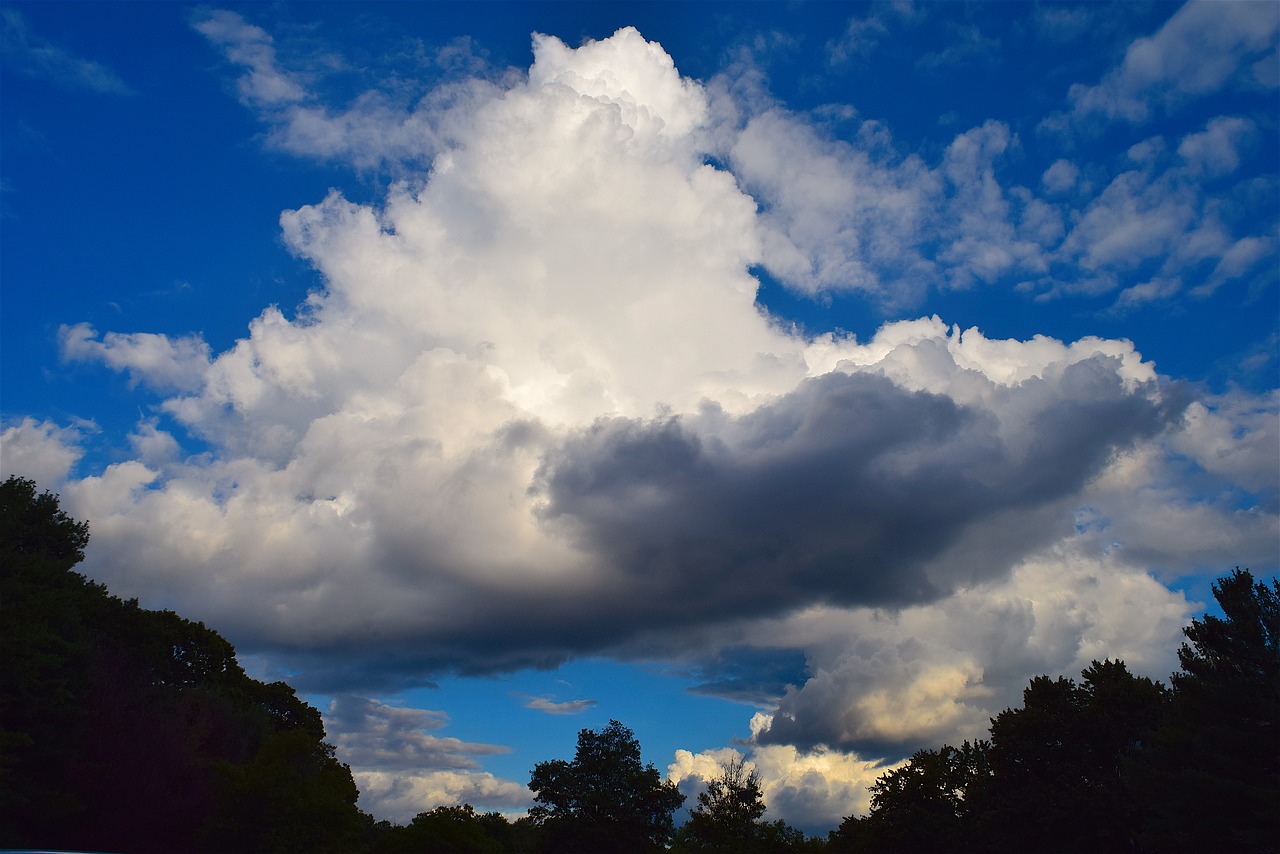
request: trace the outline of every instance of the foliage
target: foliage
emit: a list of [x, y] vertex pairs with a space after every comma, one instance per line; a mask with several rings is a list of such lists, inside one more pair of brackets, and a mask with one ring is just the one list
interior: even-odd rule
[[357, 792], [348, 769], [334, 759], [318, 712], [298, 699], [289, 685], [260, 683], [243, 673], [231, 644], [215, 632], [171, 612], [144, 611], [136, 601], [122, 601], [74, 571], [88, 542], [88, 526], [65, 515], [54, 495], [38, 493], [32, 481], [12, 477], [0, 485], [0, 694], [0, 845], [139, 851], [235, 850], [244, 851], [352, 850], [368, 820], [355, 807]]
[[945, 745], [937, 750], [924, 749], [916, 752], [904, 766], [885, 773], [869, 788], [872, 794], [871, 811], [865, 818], [847, 818], [831, 836], [832, 848], [843, 851], [871, 851], [964, 850], [971, 846], [974, 795], [989, 781], [990, 771], [988, 759], [989, 742], [966, 742], [959, 748]]
[[1007, 709], [991, 720], [990, 741], [918, 752], [902, 767], [885, 773], [872, 787], [872, 808], [866, 817], [849, 817], [829, 837], [830, 852], [955, 851], [1276, 851], [1275, 835], [1280, 826], [1280, 581], [1255, 582], [1247, 570], [1238, 570], [1213, 585], [1224, 616], [1207, 615], [1184, 630], [1189, 642], [1178, 651], [1182, 672], [1172, 675], [1172, 689], [1130, 673], [1121, 661], [1094, 661], [1079, 681], [1043, 676], [1030, 680], [1021, 709]]
[[1035, 678], [1024, 692], [1024, 708], [1005, 711], [992, 720], [990, 760], [992, 780], [984, 795], [986, 812], [983, 836], [1009, 846], [1042, 851], [1127, 851], [1133, 849], [1138, 831], [1136, 808], [1121, 779], [1122, 762], [1158, 724], [1168, 699], [1167, 689], [1149, 679], [1133, 676], [1121, 661], [1094, 662], [1083, 672], [1080, 685], [1066, 679]]
[[677, 834], [677, 848], [682, 851], [701, 852], [751, 852], [759, 850], [762, 835], [760, 826], [765, 807], [758, 772], [753, 768], [748, 771], [743, 758], [739, 757], [722, 765], [720, 776], [709, 782], [706, 790], [697, 796], [698, 805]]
[[1213, 585], [1224, 617], [1207, 615], [1183, 630], [1189, 642], [1178, 651], [1182, 671], [1173, 676], [1174, 696], [1167, 717], [1146, 748], [1126, 766], [1126, 773], [1148, 816], [1141, 837], [1146, 849], [1161, 851], [1275, 851], [1280, 824], [1280, 581], [1255, 582], [1249, 571], [1237, 569]]
[[639, 743], [631, 730], [615, 720], [599, 731], [584, 729], [579, 732], [575, 757], [572, 761], [556, 760], [540, 763], [532, 771], [529, 788], [535, 792], [535, 804], [529, 814], [542, 830], [547, 849], [560, 852], [644, 851], [664, 849], [674, 830], [672, 815], [685, 798], [671, 782], [664, 782], [652, 764], [642, 765]]
[[819, 841], [807, 839], [803, 833], [780, 820], [770, 823], [762, 819], [766, 810], [758, 772], [753, 768], [749, 770], [741, 756], [721, 765], [721, 774], [708, 783], [707, 789], [698, 795], [698, 804], [676, 834], [674, 850], [680, 852], [722, 852], [726, 854], [764, 854], [805, 851], [823, 847]]

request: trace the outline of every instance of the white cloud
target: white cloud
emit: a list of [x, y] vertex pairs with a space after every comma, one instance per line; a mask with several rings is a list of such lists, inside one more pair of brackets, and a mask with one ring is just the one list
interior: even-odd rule
[[[925, 288], [1038, 274], [1051, 259], [1106, 274], [1168, 255], [1246, 269], [1269, 246], [1234, 242], [1156, 145], [1147, 166], [1118, 176], [1061, 238], [1065, 211], [999, 180], [996, 164], [1018, 144], [1008, 126], [992, 121], [958, 135], [934, 165], [896, 152], [880, 126], [865, 122], [853, 142], [821, 135], [803, 118], [748, 92], [729, 110], [730, 79], [705, 87], [681, 77], [666, 53], [631, 29], [575, 50], [539, 36], [530, 73], [468, 88], [469, 97], [402, 110], [357, 100], [336, 123], [278, 63], [266, 33], [227, 13], [204, 18], [206, 34], [252, 72], [241, 90], [285, 141], [302, 128], [303, 107], [323, 119], [301, 149], [364, 164], [431, 155], [432, 167], [396, 184], [379, 206], [354, 204], [339, 193], [281, 216], [284, 240], [325, 282], [294, 317], [266, 307], [234, 346], [216, 355], [199, 339], [63, 328], [63, 357], [101, 362], [168, 396], [132, 435], [133, 457], [63, 486], [67, 510], [93, 525], [87, 570], [115, 591], [216, 624], [248, 652], [277, 651], [314, 690], [390, 690], [439, 671], [550, 665], [576, 654], [665, 650], [673, 659], [713, 661], [729, 646], [802, 650], [810, 671], [758, 725], [750, 756], [765, 777], [767, 802], [791, 822], [826, 826], [863, 807], [879, 754], [976, 734], [1045, 668], [1074, 676], [1092, 657], [1123, 656], [1138, 671], [1164, 677], [1188, 605], [1136, 567], [1146, 560], [1167, 573], [1224, 567], [1276, 540], [1273, 464], [1275, 401], [1245, 394], [1194, 406], [1125, 340], [994, 339], [929, 318], [888, 323], [866, 341], [832, 334], [809, 339], [776, 325], [755, 306], [759, 263], [804, 292], [856, 288], [888, 303], [908, 303]], [[525, 787], [480, 772], [476, 759], [501, 748], [439, 737], [440, 716], [350, 695], [329, 710], [334, 741], [378, 811], [401, 820], [443, 802], [518, 807], [529, 802]], [[67, 477], [80, 437], [57, 426], [26, 420], [5, 433], [5, 467], [19, 454], [50, 477]], [[1224, 163], [1216, 136], [1186, 145], [1200, 163]], [[1047, 190], [1080, 185], [1070, 163], [1044, 172]], [[574, 712], [589, 702], [531, 699], [544, 712]], [[694, 778], [710, 756], [687, 755], [674, 773]], [[183, 454], [182, 430], [205, 443], [206, 454]], [[708, 147], [723, 153], [733, 173], [705, 164]], [[1206, 482], [1223, 498], [1196, 502]]]
[[522, 784], [497, 777], [488, 772], [430, 771], [419, 773], [399, 773], [353, 770], [353, 776], [360, 791], [359, 807], [372, 814], [398, 824], [407, 824], [419, 813], [441, 806], [470, 804], [481, 811], [522, 812], [532, 805], [532, 793]]
[[824, 744], [858, 750], [864, 755], [897, 757], [913, 745], [951, 743], [983, 736], [992, 715], [1016, 703], [1027, 680], [1042, 673], [1076, 675], [1095, 658], [1123, 658], [1134, 671], [1165, 680], [1177, 663], [1173, 655], [1189, 606], [1148, 575], [1110, 557], [1095, 557], [1067, 540], [1021, 562], [1007, 580], [965, 589], [941, 602], [898, 610], [813, 608], [768, 625], [773, 643], [806, 649], [810, 673], [808, 681], [788, 691], [757, 738], [761, 743]]
[[1184, 137], [1178, 148], [1178, 154], [1186, 160], [1190, 168], [1216, 176], [1234, 172], [1240, 164], [1240, 146], [1256, 132], [1253, 121], [1239, 117], [1219, 117], [1210, 121], [1204, 131]]
[[1125, 288], [1119, 294], [1112, 311], [1121, 312], [1149, 302], [1167, 299], [1179, 293], [1182, 289], [1181, 281], [1176, 278], [1156, 278], [1146, 282]]
[[578, 714], [591, 708], [598, 704], [596, 700], [586, 699], [567, 701], [557, 701], [544, 697], [529, 697], [524, 704], [526, 708], [554, 715], [569, 715]]
[[1058, 159], [1043, 173], [1041, 181], [1046, 190], [1051, 193], [1062, 193], [1076, 186], [1079, 174], [1078, 168], [1070, 161], [1063, 159]]
[[1242, 72], [1248, 68], [1253, 86], [1263, 81], [1251, 71], [1264, 55], [1269, 56], [1276, 51], [1276, 35], [1280, 20], [1274, 4], [1263, 2], [1216, 3], [1195, 1], [1184, 4], [1154, 35], [1136, 40], [1129, 47], [1121, 64], [1110, 71], [1098, 85], [1074, 84], [1068, 92], [1074, 117], [1081, 118], [1096, 114], [1136, 122], [1145, 120], [1154, 105], [1171, 104], [1189, 97], [1206, 96], [1243, 77]]
[[43, 489], [57, 490], [66, 481], [73, 467], [83, 455], [81, 444], [92, 425], [87, 424], [76, 427], [63, 427], [51, 421], [40, 421], [27, 417], [5, 426], [0, 435], [0, 477], [18, 476], [33, 480]]
[[749, 745], [745, 753], [732, 748], [722, 748], [695, 753], [679, 749], [668, 767], [668, 779], [677, 784], [687, 797], [686, 806], [691, 805], [709, 781], [719, 776], [725, 763], [745, 757], [747, 766], [759, 774], [767, 821], [781, 819], [812, 834], [819, 834], [836, 826], [848, 815], [867, 812], [870, 797], [867, 787], [893, 765], [860, 759], [856, 754], [821, 747], [802, 751], [788, 745]]
[[247, 22], [238, 13], [226, 10], [214, 10], [197, 18], [193, 23], [194, 28], [225, 51], [230, 61], [245, 68], [246, 72], [237, 82], [243, 104], [258, 107], [270, 107], [302, 101], [307, 98], [306, 90], [300, 81], [278, 65], [272, 37], [264, 30]]
[[107, 333], [99, 339], [97, 331], [86, 322], [71, 326], [61, 325], [58, 335], [61, 355], [65, 361], [100, 361], [114, 370], [127, 372], [134, 383], [141, 383], [159, 392], [192, 391], [198, 388], [209, 365], [211, 350], [199, 335], [195, 335], [174, 339], [162, 334], [148, 333]]

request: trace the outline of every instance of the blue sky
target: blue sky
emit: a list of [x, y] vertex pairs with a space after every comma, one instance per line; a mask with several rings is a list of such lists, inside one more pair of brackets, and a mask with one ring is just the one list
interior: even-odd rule
[[85, 571], [119, 593], [205, 621], [229, 637], [258, 676], [287, 677], [326, 713], [330, 737], [356, 774], [365, 808], [396, 821], [455, 800], [520, 814], [534, 762], [571, 755], [576, 730], [617, 718], [635, 729], [648, 758], [691, 793], [736, 751], [761, 770], [771, 815], [819, 833], [867, 806], [866, 783], [916, 748], [974, 736], [1039, 673], [1076, 675], [1093, 657], [1122, 657], [1138, 672], [1166, 679], [1184, 622], [1207, 606], [1208, 582], [1238, 564], [1272, 575], [1280, 542], [1278, 20], [1275, 4], [176, 4], [4, 4], [0, 85], [0, 382], [4, 468], [55, 490], [93, 532]]

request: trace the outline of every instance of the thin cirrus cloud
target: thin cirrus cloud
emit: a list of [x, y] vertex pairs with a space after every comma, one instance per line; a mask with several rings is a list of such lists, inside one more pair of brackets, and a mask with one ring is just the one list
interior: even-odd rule
[[0, 54], [6, 64], [27, 76], [40, 78], [66, 89], [78, 89], [118, 96], [131, 96], [137, 93], [113, 71], [99, 62], [84, 58], [64, 46], [56, 44], [33, 32], [26, 19], [18, 10], [10, 9], [0, 10]]
[[[1163, 378], [1130, 340], [993, 339], [935, 317], [887, 322], [872, 336], [804, 335], [775, 321], [756, 304], [759, 268], [801, 294], [858, 291], [879, 307], [915, 306], [935, 291], [1013, 287], [1054, 298], [1118, 290], [1117, 312], [1245, 277], [1275, 255], [1274, 237], [1210, 201], [1201, 180], [1229, 181], [1259, 127], [1223, 116], [1101, 167], [1079, 152], [1034, 171], [1044, 197], [1004, 173], [1021, 144], [1010, 124], [990, 120], [957, 134], [931, 156], [904, 152], [872, 121], [841, 140], [776, 100], [741, 66], [703, 83], [684, 77], [664, 50], [631, 28], [577, 48], [537, 35], [528, 73], [470, 69], [411, 105], [371, 92], [335, 106], [286, 62], [268, 32], [227, 11], [201, 14], [193, 25], [237, 70], [240, 97], [266, 124], [270, 146], [402, 177], [373, 205], [335, 193], [281, 215], [284, 242], [324, 283], [293, 315], [268, 306], [234, 345], [216, 353], [199, 339], [64, 327], [63, 359], [104, 364], [158, 395], [154, 413], [135, 427], [129, 456], [86, 478], [70, 475], [88, 430], [28, 418], [5, 428], [6, 464], [19, 448], [94, 528], [87, 570], [121, 593], [159, 599], [286, 663], [301, 687], [337, 697], [326, 716], [336, 744], [379, 814], [409, 818], [426, 803], [528, 804], [528, 789], [480, 769], [506, 748], [440, 737], [441, 715], [373, 699], [448, 672], [474, 674], [551, 665], [585, 654], [676, 663], [699, 675], [701, 691], [761, 705], [743, 749], [761, 772], [771, 809], [819, 827], [846, 816], [890, 757], [921, 743], [972, 737], [1038, 672], [1075, 672], [1097, 656], [1123, 656], [1138, 672], [1166, 676], [1190, 603], [1158, 582], [1232, 562], [1275, 560], [1278, 399], [1234, 389], [1214, 396]], [[1067, 101], [1164, 98], [1121, 68]], [[1214, 41], [1236, 69], [1214, 78], [1223, 86], [1258, 57], [1239, 27]], [[728, 754], [681, 752], [668, 775], [691, 787]], [[528, 696], [526, 708], [555, 715], [585, 712], [595, 701]], [[1184, 9], [1149, 41], [1185, 37]], [[1188, 98], [1213, 86], [1188, 83], [1169, 73]]]

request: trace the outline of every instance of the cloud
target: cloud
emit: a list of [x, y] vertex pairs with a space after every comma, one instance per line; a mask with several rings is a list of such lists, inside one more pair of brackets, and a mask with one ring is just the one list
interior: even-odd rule
[[723, 765], [736, 759], [746, 759], [747, 766], [757, 772], [766, 809], [765, 821], [784, 817], [786, 822], [811, 834], [820, 835], [836, 826], [848, 815], [867, 812], [870, 797], [867, 787], [892, 766], [861, 759], [855, 754], [823, 748], [804, 750], [782, 745], [751, 745], [745, 753], [729, 747], [695, 753], [679, 749], [668, 769], [668, 779], [676, 784], [687, 797], [686, 804], [693, 802], [708, 782], [720, 776]]
[[1186, 160], [1190, 168], [1217, 176], [1233, 172], [1240, 164], [1240, 146], [1256, 132], [1253, 121], [1239, 117], [1217, 117], [1209, 122], [1204, 131], [1184, 137], [1178, 148], [1178, 154]]
[[1248, 2], [1224, 4], [1192, 1], [1185, 4], [1153, 35], [1131, 43], [1122, 62], [1095, 85], [1074, 84], [1069, 92], [1073, 118], [1079, 119], [1095, 115], [1134, 122], [1146, 121], [1153, 106], [1174, 106], [1182, 100], [1209, 95], [1230, 84], [1241, 86], [1276, 85], [1254, 74], [1254, 66], [1276, 53], [1276, 35], [1280, 19], [1273, 4]]
[[437, 770], [475, 769], [480, 767], [473, 757], [511, 752], [509, 748], [495, 745], [468, 743], [449, 737], [439, 737], [429, 733], [445, 727], [449, 718], [442, 712], [392, 706], [372, 699], [344, 694], [332, 700], [325, 718], [330, 739], [342, 760], [356, 768], [376, 768], [384, 770]]
[[1173, 655], [1190, 607], [1144, 572], [1112, 557], [1095, 557], [1071, 544], [1057, 544], [1022, 561], [1007, 579], [971, 587], [937, 603], [896, 610], [812, 608], [770, 625], [774, 642], [806, 649], [809, 672], [806, 681], [790, 688], [754, 735], [761, 744], [825, 745], [897, 761], [919, 745], [981, 737], [997, 711], [1017, 704], [1027, 680], [1042, 673], [1075, 675], [1094, 658], [1122, 658], [1136, 671], [1164, 680], [1177, 665]]
[[590, 699], [585, 699], [557, 702], [545, 697], [526, 697], [524, 707], [530, 709], [554, 715], [571, 715], [578, 714], [598, 705], [598, 701]]
[[175, 339], [162, 334], [150, 333], [107, 333], [99, 340], [97, 331], [86, 322], [70, 326], [63, 324], [59, 329], [58, 336], [62, 360], [72, 362], [101, 362], [114, 370], [128, 372], [132, 381], [161, 392], [189, 391], [197, 389], [209, 365], [211, 349], [198, 334]]
[[353, 776], [360, 792], [359, 806], [363, 810], [397, 824], [407, 824], [419, 813], [444, 805], [470, 804], [483, 811], [516, 812], [522, 813], [532, 805], [532, 794], [525, 785], [498, 777], [487, 772], [431, 771], [414, 774], [396, 774], [379, 771], [353, 770]]
[[82, 89], [104, 94], [129, 96], [137, 93], [109, 68], [97, 62], [81, 58], [70, 51], [31, 32], [25, 17], [14, 8], [0, 9], [0, 54], [7, 65], [26, 76], [46, 79], [65, 89]]
[[481, 770], [476, 757], [507, 753], [511, 749], [500, 745], [472, 743], [431, 734], [447, 725], [448, 717], [442, 712], [394, 706], [373, 699], [343, 694], [332, 701], [325, 716], [326, 729], [339, 760], [350, 765], [361, 792], [360, 807], [379, 817], [406, 824], [415, 814], [442, 805], [469, 803], [487, 808], [521, 807], [531, 801], [527, 788], [513, 781], [504, 780]]
[[1046, 190], [1052, 193], [1061, 193], [1073, 188], [1076, 184], [1079, 174], [1078, 168], [1068, 160], [1058, 159], [1042, 175], [1042, 183]]
[[[554, 664], [587, 652], [625, 657], [656, 649], [706, 675], [703, 689], [780, 704], [759, 746], [889, 745], [971, 727], [1034, 666], [958, 623], [1007, 625], [1065, 667], [1099, 636], [1103, 604], [1082, 599], [1080, 624], [1054, 619], [1029, 588], [991, 615], [973, 600], [1032, 570], [1094, 585], [1158, 619], [1145, 637], [1163, 642], [1170, 600], [1126, 562], [1160, 547], [1163, 522], [1134, 515], [1158, 499], [1215, 535], [1184, 556], [1158, 552], [1166, 571], [1226, 561], [1241, 536], [1256, 544], [1277, 527], [1274, 509], [1241, 498], [1194, 505], [1176, 482], [1189, 395], [1164, 381], [1127, 340], [993, 339], [931, 318], [885, 323], [873, 337], [805, 336], [774, 321], [756, 305], [759, 264], [813, 293], [854, 283], [879, 299], [905, 299], [940, 280], [953, 287], [1036, 271], [1057, 210], [998, 180], [995, 164], [1018, 144], [1009, 127], [994, 121], [958, 134], [933, 166], [896, 153], [880, 128], [864, 122], [855, 142], [839, 142], [744, 88], [737, 121], [724, 106], [732, 80], [705, 87], [681, 76], [662, 49], [629, 29], [576, 49], [538, 36], [529, 73], [469, 88], [472, 97], [419, 106], [431, 126], [450, 130], [413, 151], [433, 151], [430, 170], [409, 171], [375, 206], [334, 194], [281, 216], [284, 241], [324, 282], [292, 316], [268, 306], [232, 347], [214, 354], [198, 339], [65, 328], [63, 354], [128, 372], [154, 405], [134, 432], [132, 456], [64, 486], [68, 511], [91, 522], [95, 542], [84, 569], [119, 592], [219, 625], [247, 653], [275, 652], [309, 691], [354, 696], [334, 708], [347, 749], [369, 759], [360, 779], [398, 810], [431, 797], [524, 794], [465, 765], [482, 747], [437, 738], [430, 714], [359, 699], [455, 671], [471, 673]], [[1195, 194], [1159, 196], [1148, 173], [1134, 170], [1066, 238], [1074, 255], [1100, 267], [1123, 260], [1102, 221], [1133, 208], [1150, 225], [1196, 222]], [[284, 134], [309, 97], [268, 82], [283, 72], [265, 36], [237, 17], [211, 16], [208, 36], [266, 75], [241, 91]], [[328, 148], [360, 166], [394, 156], [377, 134], [404, 124], [375, 110]], [[32, 421], [15, 424], [7, 443], [62, 466], [80, 440]], [[911, 659], [909, 639], [874, 614], [897, 614], [938, 657], [932, 670]], [[867, 653], [882, 669], [859, 665], [859, 638], [838, 627], [845, 618], [891, 650]], [[1227, 492], [1244, 467], [1206, 455], [1203, 471]], [[757, 679], [732, 670], [756, 650], [774, 662]], [[959, 609], [948, 639], [924, 630], [948, 606]], [[822, 699], [854, 698], [852, 716], [821, 714]], [[394, 764], [396, 754], [433, 766], [425, 776]], [[1226, 411], [1247, 422], [1248, 397]]]
[[[1080, 210], [1069, 214], [1072, 223], [1063, 240], [1046, 255], [1052, 272], [1034, 285], [1044, 299], [1079, 293], [1102, 293], [1126, 284], [1115, 307], [1121, 309], [1153, 299], [1166, 299], [1187, 289], [1195, 296], [1208, 296], [1225, 282], [1245, 276], [1262, 258], [1275, 253], [1275, 242], [1249, 211], [1245, 186], [1224, 195], [1206, 182], [1227, 179], [1238, 167], [1257, 129], [1251, 121], [1234, 117], [1217, 117], [1207, 121], [1204, 130], [1186, 135], [1177, 146], [1175, 158], [1162, 138], [1147, 139], [1129, 148], [1129, 156], [1138, 166], [1118, 174]], [[1066, 170], [1049, 181], [1056, 164], [1045, 176], [1046, 189], [1054, 189], [1071, 174]], [[1240, 234], [1233, 231], [1259, 227], [1264, 233]], [[1197, 277], [1189, 283], [1183, 274]], [[1214, 262], [1206, 271], [1203, 262]]]
[[857, 58], [864, 58], [871, 53], [884, 37], [888, 34], [889, 28], [883, 19], [873, 13], [864, 17], [851, 17], [843, 33], [837, 38], [829, 40], [825, 47], [828, 62], [832, 65], [839, 65], [847, 63]]
[[0, 464], [0, 475], [6, 478], [13, 475], [33, 480], [42, 488], [56, 491], [67, 479], [75, 465], [83, 455], [81, 446], [86, 434], [94, 430], [92, 423], [65, 428], [51, 421], [40, 421], [27, 417], [5, 426], [0, 435], [0, 449], [3, 460]]
[[246, 72], [238, 81], [238, 89], [243, 103], [248, 106], [267, 107], [298, 102], [307, 99], [307, 93], [301, 82], [278, 65], [272, 37], [262, 28], [249, 24], [237, 13], [226, 10], [214, 10], [196, 18], [192, 26], [213, 43], [225, 50], [228, 60], [245, 68]]
[[301, 72], [288, 69], [279, 61], [272, 36], [234, 11], [216, 10], [195, 16], [191, 25], [243, 72], [236, 82], [241, 101], [271, 127], [266, 137], [269, 145], [300, 156], [345, 162], [365, 170], [383, 170], [399, 173], [409, 168], [426, 168], [435, 154], [455, 144], [465, 129], [454, 127], [455, 121], [465, 121], [477, 104], [500, 95], [500, 89], [487, 79], [488, 65], [466, 40], [454, 40], [434, 53], [434, 67], [419, 70], [445, 76], [424, 95], [413, 85], [364, 90], [339, 109], [322, 102], [324, 68]]

